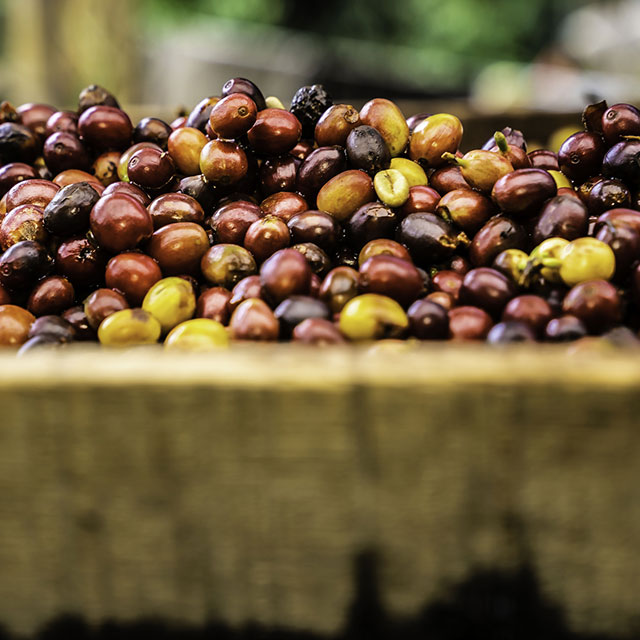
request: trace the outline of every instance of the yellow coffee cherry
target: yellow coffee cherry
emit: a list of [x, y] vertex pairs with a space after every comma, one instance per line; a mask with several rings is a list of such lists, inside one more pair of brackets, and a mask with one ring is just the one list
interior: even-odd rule
[[406, 314], [400, 305], [394, 300], [386, 296], [375, 294], [364, 294], [355, 297], [347, 302], [340, 313], [339, 322], [339, 329], [349, 340], [372, 340], [384, 338], [395, 338], [401, 336], [408, 326], [409, 322]]
[[159, 340], [161, 333], [161, 324], [151, 313], [139, 308], [119, 310], [103, 320], [98, 329], [98, 338], [101, 344], [108, 346], [130, 346], [155, 343]]
[[164, 344], [165, 348], [193, 351], [202, 351], [227, 347], [229, 343], [229, 339], [227, 331], [221, 323], [208, 318], [195, 318], [181, 323], [172, 329], [165, 339]]
[[196, 297], [191, 283], [180, 277], [169, 277], [160, 280], [153, 285], [146, 294], [142, 304], [142, 308], [153, 315], [161, 324], [163, 334], [167, 333], [180, 323], [193, 317], [196, 306]]
[[374, 188], [379, 199], [388, 206], [393, 207], [398, 207], [405, 203], [409, 196], [409, 184], [407, 180], [400, 171], [393, 169], [379, 171], [374, 177]]
[[418, 186], [428, 186], [428, 179], [426, 173], [419, 164], [407, 158], [396, 157], [391, 160], [389, 168], [396, 170], [403, 174], [407, 180], [409, 187]]
[[583, 237], [572, 241], [564, 248], [560, 255], [561, 264], [559, 270], [559, 274], [565, 284], [569, 286], [573, 286], [581, 282], [598, 279], [609, 280], [614, 274], [616, 265], [614, 252], [609, 245], [595, 238], [589, 237]]
[[286, 108], [279, 98], [275, 96], [268, 96], [265, 98], [266, 108], [286, 109]]
[[561, 264], [561, 254], [565, 247], [569, 244], [568, 240], [558, 237], [554, 237], [546, 239], [531, 251], [529, 262], [535, 266], [540, 265], [544, 265], [540, 272], [543, 278], [549, 282], [561, 284], [562, 280], [559, 273], [559, 269]]
[[560, 171], [556, 170], [548, 170], [554, 180], [556, 184], [557, 188], [573, 188], [570, 181], [565, 174]]

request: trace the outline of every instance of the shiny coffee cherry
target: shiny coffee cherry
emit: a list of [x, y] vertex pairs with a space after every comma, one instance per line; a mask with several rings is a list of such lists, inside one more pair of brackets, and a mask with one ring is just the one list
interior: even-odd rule
[[249, 166], [246, 154], [237, 143], [223, 140], [212, 140], [203, 147], [200, 156], [200, 169], [205, 178], [215, 185], [230, 185], [238, 182], [246, 176]]
[[162, 334], [165, 335], [179, 324], [192, 318], [195, 312], [196, 304], [196, 298], [193, 286], [188, 280], [178, 277], [168, 277], [160, 280], [153, 285], [146, 294], [142, 303], [142, 309], [157, 319], [161, 326]]
[[48, 119], [46, 123], [44, 133], [45, 139], [54, 133], [61, 132], [65, 132], [75, 134], [77, 135], [77, 130], [78, 114], [71, 111], [54, 111]]
[[503, 156], [489, 151], [476, 149], [468, 152], [462, 158], [452, 153], [444, 153], [443, 157], [446, 161], [454, 163], [460, 166], [462, 176], [465, 180], [472, 188], [483, 192], [489, 194], [497, 181], [501, 178], [514, 171], [514, 169], [510, 162]]
[[640, 111], [635, 107], [629, 104], [620, 103], [611, 106], [603, 114], [601, 122], [603, 135], [607, 144], [612, 145], [618, 142], [625, 136], [635, 136], [640, 135]]
[[215, 105], [221, 98], [217, 96], [211, 96], [201, 100], [192, 110], [189, 114], [185, 123], [185, 127], [198, 129], [204, 134], [208, 125], [210, 113]]
[[49, 272], [51, 267], [51, 259], [42, 245], [36, 242], [26, 240], [14, 244], [0, 256], [0, 285], [11, 291], [21, 291], [30, 290], [38, 280]]
[[27, 310], [15, 305], [10, 304], [0, 305], [0, 347], [18, 347], [27, 341], [30, 328], [35, 320], [35, 317]]
[[409, 147], [409, 158], [430, 168], [435, 168], [447, 163], [441, 156], [445, 153], [455, 153], [458, 149], [462, 137], [463, 129], [462, 124], [456, 116], [449, 114], [432, 114], [417, 125], [410, 138]]
[[150, 313], [142, 309], [135, 308], [118, 311], [110, 315], [100, 326], [98, 330], [98, 339], [102, 345], [112, 347], [129, 347], [138, 345], [153, 344], [157, 343], [161, 335], [161, 326], [159, 321]]
[[56, 271], [68, 278], [76, 288], [81, 289], [97, 285], [103, 280], [107, 258], [104, 252], [85, 237], [76, 237], [62, 242], [58, 247], [55, 260]]
[[502, 273], [510, 279], [516, 284], [520, 282], [529, 262], [529, 255], [525, 252], [519, 249], [508, 249], [499, 253], [494, 259], [491, 265], [492, 268]]
[[233, 294], [228, 289], [221, 287], [211, 287], [203, 292], [197, 299], [195, 316], [198, 318], [205, 318], [214, 320], [226, 326], [228, 324], [232, 310], [229, 303]]
[[133, 143], [146, 142], [151, 142], [159, 146], [164, 150], [167, 150], [168, 140], [172, 130], [169, 124], [158, 118], [150, 117], [145, 117], [136, 125], [133, 131], [132, 139]]
[[257, 262], [262, 262], [277, 251], [289, 246], [291, 240], [289, 230], [286, 223], [276, 216], [268, 215], [253, 222], [248, 228], [244, 238], [244, 247], [252, 253]]
[[95, 84], [93, 84], [86, 87], [79, 93], [78, 104], [78, 113], [81, 114], [88, 109], [95, 106], [106, 106], [118, 108], [121, 108], [117, 100], [113, 94], [104, 88]]
[[360, 111], [360, 118], [363, 124], [375, 128], [382, 136], [390, 152], [392, 157], [397, 157], [404, 151], [408, 144], [410, 135], [409, 127], [403, 114], [397, 105], [393, 102], [384, 98], [375, 98], [366, 103]]
[[31, 205], [22, 205], [13, 209], [3, 217], [0, 226], [0, 249], [5, 250], [17, 243], [27, 239], [45, 245], [49, 237], [43, 223], [43, 210], [39, 207]]
[[586, 235], [588, 228], [588, 214], [587, 209], [578, 198], [562, 195], [557, 195], [545, 203], [535, 224], [532, 235], [533, 244], [537, 245], [547, 238], [559, 237], [571, 240]]
[[458, 255], [453, 255], [450, 259], [446, 264], [450, 270], [451, 270], [462, 275], [466, 274], [470, 269], [471, 271], [472, 266], [468, 258]]
[[75, 298], [75, 292], [73, 286], [66, 278], [59, 276], [49, 276], [38, 282], [31, 292], [27, 301], [26, 307], [35, 317], [46, 315], [58, 315], [73, 305]]
[[446, 165], [436, 169], [430, 176], [429, 181], [430, 186], [443, 196], [450, 191], [458, 189], [467, 189], [471, 188], [462, 175], [460, 167], [456, 165]]
[[455, 306], [455, 302], [450, 294], [442, 291], [436, 291], [428, 294], [425, 299], [435, 303], [439, 305], [445, 309], [445, 310], [449, 311]]
[[53, 178], [52, 183], [60, 188], [80, 182], [88, 182], [100, 196], [106, 188], [95, 176], [88, 172], [75, 169], [68, 169], [58, 174]]
[[[325, 251], [317, 245], [313, 243], [299, 243], [291, 246], [291, 248], [299, 252], [304, 256], [312, 270], [314, 276], [323, 277], [332, 268], [333, 264], [331, 259]], [[320, 283], [317, 283], [317, 289], [320, 289]]]
[[346, 266], [340, 266], [331, 270], [325, 277], [322, 282], [319, 292], [319, 298], [327, 304], [333, 314], [339, 313], [348, 301], [358, 295], [359, 291], [359, 276], [358, 272], [351, 268]]
[[436, 190], [429, 186], [421, 185], [416, 185], [409, 188], [409, 195], [406, 201], [398, 210], [398, 213], [402, 218], [412, 213], [423, 212], [435, 213], [438, 204], [441, 198], [440, 194]]
[[209, 248], [202, 258], [201, 263], [201, 272], [207, 282], [214, 286], [220, 286], [230, 290], [242, 279], [257, 273], [257, 267], [253, 255], [243, 247], [232, 244], [218, 244]]
[[347, 155], [348, 162], [351, 168], [363, 170], [370, 175], [374, 174], [389, 167], [391, 159], [391, 155], [388, 147], [383, 137], [377, 130], [370, 126], [365, 125], [361, 125], [350, 132], [347, 138], [345, 147]]
[[486, 311], [495, 318], [499, 317], [506, 305], [518, 293], [513, 281], [497, 270], [485, 267], [479, 267], [468, 272], [464, 277], [459, 293], [460, 304], [477, 307]]
[[359, 112], [351, 105], [345, 104], [334, 104], [325, 111], [316, 124], [314, 136], [319, 146], [330, 146], [337, 145], [344, 147], [348, 136], [351, 131], [362, 124], [360, 120]]
[[40, 351], [44, 349], [58, 349], [66, 345], [66, 343], [60, 340], [57, 336], [50, 334], [41, 334], [28, 339], [19, 349], [16, 354], [17, 357], [23, 357], [24, 355], [36, 350]]
[[493, 326], [487, 335], [486, 341], [490, 344], [505, 344], [519, 342], [534, 342], [536, 338], [535, 334], [529, 326], [523, 322], [511, 321], [502, 321]]
[[114, 290], [106, 288], [101, 288], [90, 294], [84, 301], [84, 310], [88, 323], [95, 331], [106, 318], [118, 311], [129, 308], [129, 305], [122, 294]]
[[117, 253], [134, 248], [153, 234], [153, 225], [151, 217], [145, 207], [131, 196], [123, 193], [114, 193], [103, 197], [94, 206], [90, 215], [90, 228], [101, 248], [112, 253]]
[[372, 178], [365, 172], [360, 170], [352, 169], [343, 172], [335, 176], [323, 185], [318, 194], [316, 200], [317, 209], [327, 212], [340, 222], [346, 220], [358, 209], [364, 205], [376, 201], [376, 196]]
[[47, 315], [42, 315], [35, 320], [29, 329], [28, 339], [41, 336], [47, 336], [55, 339], [61, 343], [68, 343], [74, 341], [76, 332], [72, 324], [62, 317], [52, 314]]
[[94, 106], [84, 111], [78, 121], [78, 133], [81, 139], [93, 149], [101, 151], [110, 149], [123, 150], [130, 144], [133, 131], [133, 127], [128, 115], [123, 111], [117, 108], [108, 106]]
[[167, 144], [168, 151], [178, 171], [182, 174], [188, 176], [195, 175], [200, 173], [200, 157], [202, 150], [208, 141], [207, 137], [198, 129], [191, 127], [182, 127], [172, 132], [169, 137]]
[[233, 287], [229, 301], [229, 307], [232, 313], [238, 305], [243, 301], [250, 298], [262, 298], [262, 287], [259, 275], [252, 275], [246, 277], [241, 280]]
[[43, 155], [46, 165], [53, 174], [57, 174], [68, 169], [79, 169], [84, 170], [89, 168], [90, 164], [90, 159], [88, 151], [76, 134], [64, 132], [59, 132], [53, 134], [46, 139], [43, 149]]
[[288, 154], [283, 156], [268, 158], [260, 165], [259, 176], [261, 191], [265, 196], [282, 191], [294, 191], [296, 187], [297, 171], [296, 159], [292, 156]]
[[94, 161], [91, 167], [91, 172], [104, 187], [119, 181], [120, 179], [117, 173], [117, 169], [120, 157], [120, 153], [116, 151], [107, 151], [99, 155]]
[[201, 173], [197, 175], [187, 176], [180, 180], [176, 191], [194, 198], [202, 207], [206, 216], [213, 211], [218, 204], [219, 197], [216, 187], [207, 181]]
[[118, 176], [121, 181], [129, 183], [131, 180], [129, 176], [129, 162], [134, 154], [143, 149], [152, 149], [161, 154], [163, 149], [154, 143], [148, 142], [141, 142], [132, 145], [122, 152], [119, 159], [117, 169]]
[[340, 146], [321, 146], [310, 153], [300, 166], [297, 172], [296, 190], [308, 199], [313, 200], [321, 189], [329, 180], [347, 169], [347, 163], [344, 149]]
[[0, 167], [0, 197], [4, 196], [13, 186], [25, 180], [36, 178], [36, 173], [31, 166], [23, 163], [13, 162]]
[[172, 329], [164, 340], [164, 345], [165, 349], [200, 352], [228, 347], [229, 341], [229, 337], [227, 332], [222, 324], [214, 320], [207, 318], [194, 318], [183, 322]]
[[438, 201], [435, 211], [442, 218], [455, 224], [468, 234], [472, 234], [478, 231], [489, 219], [495, 213], [495, 209], [491, 201], [484, 195], [476, 191], [467, 188], [449, 191]]
[[373, 293], [367, 293], [355, 297], [347, 302], [340, 313], [339, 320], [339, 329], [346, 338], [353, 341], [398, 338], [404, 335], [408, 328], [409, 322], [406, 314], [400, 305], [394, 300], [388, 297]]
[[426, 267], [445, 260], [451, 256], [461, 243], [466, 243], [466, 236], [462, 236], [448, 223], [434, 214], [428, 213], [413, 213], [403, 219], [396, 231], [396, 240], [408, 249], [413, 259], [417, 265]]
[[623, 223], [615, 223], [610, 222], [603, 224], [596, 224], [595, 238], [610, 246], [615, 256], [615, 268], [614, 279], [621, 282], [629, 273], [632, 267], [637, 261], [640, 254], [640, 235], [637, 230], [630, 226]]
[[447, 309], [429, 299], [421, 299], [415, 301], [409, 308], [407, 312], [409, 323], [409, 331], [410, 335], [420, 340], [444, 340], [448, 338], [449, 334], [449, 321]]
[[632, 228], [636, 232], [640, 233], [640, 212], [633, 209], [623, 208], [614, 208], [600, 215], [597, 219], [598, 227], [603, 223], [607, 224], [610, 223], [615, 226], [622, 225], [626, 225]]
[[520, 249], [527, 246], [527, 235], [523, 227], [506, 217], [499, 215], [492, 218], [477, 232], [472, 241], [469, 250], [469, 256], [473, 266], [489, 266], [499, 253], [507, 249]]
[[495, 183], [491, 195], [493, 200], [503, 213], [518, 219], [528, 218], [538, 213], [545, 202], [557, 194], [557, 186], [552, 176], [546, 170], [535, 168], [516, 170], [502, 177]]
[[533, 151], [532, 151], [527, 154], [532, 167], [542, 169], [549, 171], [554, 170], [559, 172], [560, 168], [558, 154], [548, 149], [538, 149]]
[[609, 280], [615, 272], [615, 255], [612, 249], [605, 243], [594, 238], [584, 237], [572, 241], [561, 250], [559, 258], [561, 262], [559, 269], [559, 274], [563, 282], [568, 286], [573, 286], [585, 281], [602, 279]]
[[74, 331], [74, 341], [93, 341], [97, 340], [97, 334], [90, 326], [86, 317], [83, 306], [75, 306], [68, 309], [62, 313], [61, 318], [63, 319], [71, 325]]
[[450, 270], [442, 270], [434, 274], [431, 280], [431, 288], [435, 291], [440, 291], [448, 293], [452, 298], [453, 300], [457, 302], [462, 284], [464, 279], [463, 275]]
[[168, 276], [197, 274], [203, 257], [210, 247], [208, 237], [202, 226], [191, 222], [181, 222], [165, 225], [154, 232], [147, 246], [147, 252], [158, 264], [163, 274]]
[[630, 139], [617, 143], [607, 151], [602, 162], [602, 173], [607, 177], [613, 177], [623, 181], [629, 188], [636, 189], [640, 184], [640, 140]]
[[424, 294], [423, 280], [415, 266], [411, 263], [397, 257], [385, 255], [377, 255], [367, 260], [360, 268], [358, 280], [358, 288], [361, 293], [374, 293], [392, 298], [406, 308], [419, 297]]
[[493, 324], [491, 317], [487, 312], [480, 308], [472, 306], [460, 306], [452, 309], [448, 312], [449, 324], [449, 337], [454, 340], [459, 341], [481, 341], [485, 340]]
[[568, 342], [577, 340], [587, 335], [587, 330], [583, 322], [575, 316], [571, 315], [564, 315], [557, 318], [551, 319], [545, 327], [544, 336], [546, 340], [553, 342]]
[[291, 295], [308, 295], [311, 280], [312, 270], [304, 256], [296, 250], [290, 249], [281, 249], [269, 257], [262, 265], [260, 269], [260, 278], [263, 290], [270, 301], [277, 304]]
[[321, 247], [326, 250], [330, 250], [336, 246], [340, 236], [340, 226], [333, 217], [324, 212], [315, 210], [310, 210], [297, 214], [287, 221], [293, 244], [311, 242]]
[[428, 186], [428, 178], [423, 168], [418, 163], [403, 157], [393, 157], [390, 164], [390, 168], [399, 171], [406, 179], [410, 187], [420, 186], [424, 187]]
[[303, 344], [321, 346], [340, 344], [344, 344], [346, 341], [336, 325], [331, 321], [321, 318], [307, 318], [297, 325], [294, 329], [292, 335], [293, 341]]
[[265, 98], [259, 88], [250, 80], [241, 77], [237, 77], [227, 80], [222, 88], [221, 95], [224, 98], [230, 95], [239, 93], [247, 95], [253, 100], [258, 110], [262, 110], [266, 108]]
[[125, 194], [137, 200], [143, 207], [147, 207], [150, 203], [151, 199], [143, 189], [127, 182], [120, 182], [122, 181], [113, 183], [107, 187], [105, 189], [102, 195], [105, 196], [117, 193]]
[[211, 228], [214, 233], [217, 242], [242, 245], [247, 231], [251, 225], [262, 217], [262, 213], [258, 205], [247, 201], [240, 200], [224, 205], [217, 209], [210, 221]]
[[272, 215], [278, 217], [286, 223], [295, 215], [309, 209], [306, 201], [303, 197], [296, 193], [290, 192], [280, 192], [271, 195], [264, 199], [260, 204], [260, 209], [264, 215]]
[[421, 112], [412, 115], [407, 118], [406, 121], [410, 134], [412, 134], [417, 126], [432, 114], [425, 112]]
[[30, 179], [18, 183], [11, 188], [5, 196], [6, 207], [6, 211], [9, 212], [14, 208], [21, 205], [34, 205], [43, 208], [45, 208], [59, 190], [59, 186], [47, 180], [37, 179]]
[[155, 230], [172, 223], [183, 222], [189, 222], [201, 225], [204, 223], [204, 211], [202, 207], [194, 198], [182, 193], [175, 193], [171, 192], [156, 197], [149, 205], [147, 209], [152, 219], [153, 225]]
[[111, 258], [107, 264], [105, 272], [105, 282], [107, 287], [121, 292], [132, 307], [140, 306], [144, 297], [150, 288], [162, 278], [162, 272], [158, 264], [153, 258], [141, 253], [125, 252]]
[[393, 209], [387, 207], [377, 202], [372, 202], [364, 205], [357, 210], [344, 224], [344, 228], [350, 245], [359, 250], [370, 241], [379, 238], [391, 237], [397, 225], [397, 215]]
[[324, 319], [328, 320], [330, 314], [329, 309], [325, 303], [318, 299], [312, 297], [295, 295], [287, 298], [280, 303], [274, 310], [274, 314], [279, 323], [280, 329], [280, 337], [286, 339], [290, 338], [296, 326], [305, 320], [311, 318]]
[[37, 137], [25, 126], [12, 122], [5, 122], [0, 125], [0, 164], [5, 164], [13, 162], [21, 162], [29, 164], [35, 160], [38, 154], [38, 144]]
[[300, 141], [302, 128], [298, 119], [290, 112], [280, 109], [273, 109], [267, 108], [258, 112], [255, 123], [249, 130], [247, 134], [249, 144], [258, 153], [268, 155], [280, 155], [288, 152]]
[[232, 93], [223, 98], [213, 106], [209, 118], [209, 124], [213, 132], [217, 137], [225, 139], [236, 139], [247, 133], [256, 121], [257, 111], [256, 103], [247, 95], [243, 93]]
[[511, 299], [502, 312], [502, 322], [517, 322], [524, 323], [533, 331], [536, 336], [542, 335], [548, 323], [554, 316], [554, 311], [546, 300], [540, 296], [527, 294], [518, 296]]
[[411, 256], [405, 247], [396, 241], [385, 238], [378, 238], [368, 242], [361, 250], [358, 256], [358, 265], [361, 266], [368, 259], [377, 255], [390, 255], [407, 261], [412, 262]]
[[566, 295], [563, 304], [563, 312], [577, 317], [583, 322], [589, 333], [599, 334], [619, 323], [622, 317], [622, 309], [620, 297], [615, 287], [605, 280], [592, 280], [577, 284]]
[[89, 225], [91, 211], [101, 197], [89, 182], [79, 182], [61, 188], [45, 208], [43, 214], [43, 223], [48, 232], [61, 237], [67, 237], [85, 231]]
[[289, 154], [293, 156], [297, 160], [301, 163], [307, 158], [314, 149], [316, 145], [314, 140], [310, 139], [302, 139], [290, 150]]
[[175, 175], [175, 166], [170, 156], [167, 152], [154, 148], [145, 148], [137, 150], [130, 158], [127, 166], [127, 170], [129, 179], [132, 183], [145, 189], [153, 190], [162, 188], [170, 182]]
[[589, 191], [586, 201], [586, 205], [590, 215], [599, 215], [610, 209], [617, 208], [626, 208], [631, 206], [631, 194], [628, 188], [622, 181], [611, 178], [606, 178], [597, 182]]
[[274, 313], [264, 301], [258, 298], [250, 298], [240, 303], [233, 313], [229, 322], [230, 331], [233, 339], [238, 340], [267, 341], [274, 341], [278, 339], [280, 332], [279, 322]]

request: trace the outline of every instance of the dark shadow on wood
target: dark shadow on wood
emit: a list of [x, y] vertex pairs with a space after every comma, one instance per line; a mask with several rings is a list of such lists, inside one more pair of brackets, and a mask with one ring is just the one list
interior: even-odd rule
[[[344, 631], [336, 636], [329, 637], [302, 631], [276, 628], [268, 629], [255, 625], [248, 625], [241, 629], [233, 629], [214, 621], [201, 628], [191, 628], [167, 624], [160, 620], [148, 620], [127, 624], [106, 622], [97, 627], [91, 627], [76, 616], [63, 616], [53, 621], [34, 636], [32, 640], [309, 640], [467, 640], [471, 638], [486, 640], [621, 640], [621, 638], [605, 635], [589, 635], [570, 633], [560, 607], [542, 596], [535, 573], [526, 565], [516, 572], [496, 571], [481, 571], [459, 584], [446, 598], [427, 604], [417, 616], [407, 619], [394, 619], [386, 611], [381, 601], [377, 571], [378, 560], [374, 551], [360, 553], [354, 562], [355, 598], [349, 609]], [[0, 640], [23, 640], [13, 637], [0, 628]]]

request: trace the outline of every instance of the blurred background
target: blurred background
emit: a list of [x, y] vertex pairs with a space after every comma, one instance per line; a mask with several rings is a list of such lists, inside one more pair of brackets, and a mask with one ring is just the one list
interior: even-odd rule
[[43, 101], [62, 107], [75, 105], [80, 88], [96, 81], [116, 94], [125, 107], [135, 104], [157, 105], [172, 113], [179, 107], [191, 108], [201, 97], [218, 94], [225, 80], [236, 75], [252, 78], [267, 95], [278, 95], [287, 106], [298, 86], [316, 82], [325, 84], [335, 99], [356, 104], [374, 96], [387, 96], [413, 104], [442, 101], [476, 113], [549, 111], [578, 112], [591, 99], [605, 97], [612, 103], [621, 100], [640, 101], [640, 0], [533, 0], [524, 3], [511, 0], [389, 0], [303, 2], [297, 0], [19, 0], [0, 0], [0, 92], [10, 102]]

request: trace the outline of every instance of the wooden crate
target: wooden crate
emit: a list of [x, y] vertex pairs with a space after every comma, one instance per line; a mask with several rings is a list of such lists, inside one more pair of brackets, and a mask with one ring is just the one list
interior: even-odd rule
[[636, 354], [566, 355], [565, 350], [464, 348], [445, 345], [412, 349], [340, 350], [252, 347], [212, 354], [172, 355], [153, 349], [43, 353], [20, 359], [0, 353], [0, 621], [9, 637], [30, 637], [49, 625], [48, 637], [277, 638], [639, 638], [638, 597], [640, 590], [640, 433], [640, 365]]

